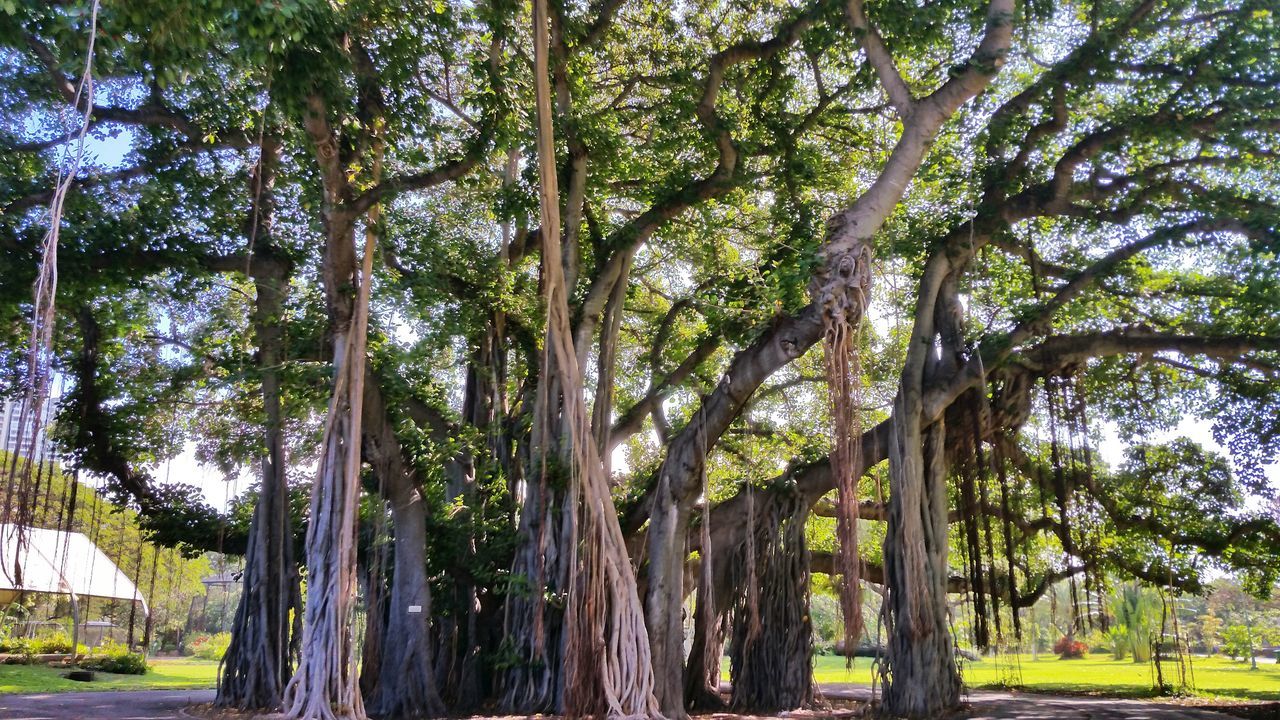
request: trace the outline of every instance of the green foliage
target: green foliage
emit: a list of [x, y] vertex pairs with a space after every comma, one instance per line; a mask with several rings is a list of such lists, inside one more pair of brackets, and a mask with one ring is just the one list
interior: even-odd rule
[[1222, 631], [1224, 626], [1222, 620], [1210, 609], [1207, 613], [1200, 615], [1193, 631], [1195, 638], [1206, 652], [1215, 652], [1222, 641]]
[[1222, 651], [1233, 659], [1251, 659], [1254, 655], [1257, 643], [1252, 630], [1248, 625], [1229, 625], [1222, 631], [1223, 644]]
[[1178, 578], [1182, 586], [1195, 591], [1202, 587], [1203, 555], [1207, 552], [1220, 566], [1243, 571], [1262, 587], [1270, 586], [1276, 576], [1272, 538], [1280, 536], [1276, 519], [1247, 505], [1246, 498], [1250, 494], [1225, 457], [1207, 450], [1189, 439], [1179, 438], [1164, 444], [1138, 444], [1126, 450], [1125, 461], [1117, 471], [1100, 477], [1109, 516], [1124, 532], [1109, 531], [1108, 549], [1114, 562], [1127, 566], [1158, 562], [1163, 574]]
[[0, 653], [5, 653], [17, 655], [34, 655], [37, 651], [37, 644], [33, 639], [18, 637], [9, 637], [5, 638], [0, 638]]
[[1133, 646], [1132, 635], [1127, 625], [1118, 622], [1109, 628], [1106, 634], [1106, 639], [1111, 649], [1112, 657], [1116, 660], [1123, 660], [1131, 650]]
[[843, 639], [843, 623], [838, 598], [828, 592], [815, 592], [810, 597], [810, 621], [813, 631], [815, 652], [820, 655], [834, 653], [836, 642]]
[[[1113, 590], [1110, 600], [1110, 610], [1116, 624], [1113, 634], [1122, 629], [1124, 634], [1117, 640], [1123, 644], [1123, 649], [1131, 653], [1135, 663], [1143, 663], [1150, 662], [1153, 648], [1158, 638], [1162, 608], [1159, 597], [1153, 590], [1135, 581], [1121, 585]], [[1123, 653], [1116, 655], [1117, 659], [1122, 659]]]
[[[71, 652], [71, 638], [64, 632], [59, 631], [50, 633], [44, 633], [34, 638], [0, 636], [0, 654], [9, 654], [16, 657], [10, 658], [10, 662], [19, 662], [28, 663], [35, 662], [35, 656], [40, 655], [67, 654]], [[84, 644], [80, 644], [77, 652], [85, 652], [86, 648]]]
[[58, 632], [39, 636], [35, 640], [35, 652], [42, 654], [57, 654], [70, 653], [72, 649], [72, 642], [70, 636], [62, 631]]
[[118, 674], [141, 675], [146, 674], [148, 667], [145, 656], [139, 653], [132, 653], [125, 645], [114, 643], [108, 643], [94, 650], [93, 654], [79, 661], [78, 665], [83, 669]]
[[195, 657], [206, 660], [221, 660], [231, 642], [231, 635], [228, 631], [209, 635], [200, 635], [191, 640], [188, 646]]

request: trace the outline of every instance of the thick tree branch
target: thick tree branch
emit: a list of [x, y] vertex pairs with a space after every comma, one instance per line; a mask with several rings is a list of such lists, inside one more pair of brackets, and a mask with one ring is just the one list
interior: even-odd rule
[[1141, 327], [1108, 331], [1049, 337], [1025, 355], [1025, 361], [1033, 368], [1046, 369], [1059, 368], [1063, 365], [1093, 357], [1126, 354], [1148, 354], [1167, 351], [1190, 355], [1202, 355], [1232, 360], [1256, 351], [1280, 351], [1280, 337], [1260, 335], [1185, 335], [1158, 332]]
[[866, 17], [863, 0], [849, 0], [846, 4], [846, 17], [889, 99], [890, 104], [895, 108], [900, 118], [908, 118], [915, 108], [915, 100], [903, 79], [890, 52], [879, 33]]
[[1013, 347], [1019, 345], [1034, 335], [1047, 331], [1054, 314], [1127, 260], [1147, 250], [1180, 240], [1189, 236], [1225, 232], [1233, 232], [1249, 236], [1258, 236], [1257, 230], [1236, 219], [1199, 220], [1159, 229], [1134, 242], [1122, 245], [1104, 256], [1074, 276], [1034, 313], [1032, 317], [1020, 323], [1008, 336], [1008, 346]]
[[652, 385], [647, 394], [624, 412], [614, 424], [610, 434], [610, 449], [616, 447], [642, 428], [644, 419], [659, 405], [663, 402], [704, 362], [720, 347], [721, 341], [719, 337], [709, 337], [700, 342], [690, 354], [674, 369]]

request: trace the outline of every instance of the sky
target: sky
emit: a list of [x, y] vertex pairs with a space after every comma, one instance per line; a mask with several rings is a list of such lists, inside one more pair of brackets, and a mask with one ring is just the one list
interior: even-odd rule
[[245, 468], [239, 476], [230, 479], [215, 467], [202, 464], [196, 459], [196, 442], [188, 441], [181, 454], [172, 460], [160, 463], [158, 467], [152, 469], [153, 476], [161, 482], [189, 484], [200, 488], [206, 500], [211, 506], [220, 511], [226, 510], [230, 500], [234, 499], [238, 494], [250, 489], [255, 480], [250, 468]]

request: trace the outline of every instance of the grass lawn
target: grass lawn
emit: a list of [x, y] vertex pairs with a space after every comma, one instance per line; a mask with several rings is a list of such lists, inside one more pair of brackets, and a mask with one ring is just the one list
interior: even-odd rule
[[[1028, 654], [966, 663], [963, 670], [968, 686], [978, 688], [1012, 685], [1039, 692], [1090, 693], [1131, 697], [1148, 697], [1152, 695], [1153, 671], [1150, 665], [1114, 660], [1104, 655], [1093, 655], [1079, 660], [1063, 660], [1044, 654], [1035, 662]], [[61, 677], [63, 670], [42, 666], [0, 665], [0, 693], [20, 693], [162, 689], [213, 688], [216, 683], [217, 662], [188, 658], [151, 659], [149, 673], [139, 676], [99, 673], [93, 683], [74, 682]], [[1210, 697], [1262, 700], [1280, 700], [1280, 665], [1269, 662], [1260, 663], [1257, 671], [1250, 670], [1248, 663], [1237, 663], [1221, 657], [1195, 659], [1192, 668], [1197, 694]], [[822, 655], [816, 659], [815, 680], [820, 683], [869, 683], [871, 679], [870, 659], [858, 658], [852, 670], [846, 670], [843, 658]]]
[[[1042, 655], [1034, 662], [1029, 654], [985, 659], [978, 662], [966, 662], [962, 670], [968, 686], [975, 688], [1013, 686], [1040, 692], [1089, 693], [1134, 697], [1150, 697], [1154, 682], [1154, 668], [1149, 664], [1114, 660], [1108, 655], [1092, 655], [1077, 660], [1063, 660], [1051, 655]], [[1222, 657], [1192, 659], [1191, 674], [1197, 694], [1209, 697], [1262, 700], [1280, 700], [1280, 666], [1270, 661], [1260, 662], [1257, 671], [1250, 670], [1247, 662], [1237, 663]], [[816, 659], [815, 680], [820, 683], [871, 683], [871, 659], [857, 658], [852, 670], [846, 670], [843, 657], [822, 656]], [[1171, 665], [1165, 664], [1166, 674], [1177, 671]]]
[[97, 672], [94, 682], [77, 682], [63, 678], [64, 669], [57, 669], [42, 665], [0, 665], [0, 693], [29, 693], [122, 690], [212, 688], [216, 686], [217, 662], [190, 658], [157, 658], [149, 661], [149, 671], [144, 675], [120, 675]]

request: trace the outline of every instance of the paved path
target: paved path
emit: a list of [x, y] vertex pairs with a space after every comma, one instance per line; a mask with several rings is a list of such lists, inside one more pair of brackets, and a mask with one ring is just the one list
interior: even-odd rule
[[211, 702], [214, 697], [214, 690], [154, 690], [150, 691], [107, 691], [43, 694], [0, 695], [0, 718], [7, 720], [169, 720], [179, 717], [179, 710], [189, 704]]
[[[0, 720], [172, 720], [180, 717], [179, 710], [186, 705], [213, 701], [213, 690], [101, 692], [14, 695], [0, 696]], [[967, 696], [968, 711], [964, 716], [976, 720], [1229, 720], [1230, 716], [1209, 710], [1141, 701], [1053, 696], [1019, 693], [976, 691]], [[831, 699], [867, 700], [870, 693], [865, 686], [832, 684], [822, 686], [824, 696]]]
[[[961, 716], [978, 720], [1231, 720], [1229, 715], [1201, 708], [1182, 707], [1174, 704], [1105, 698], [1056, 696], [1034, 694], [985, 691], [973, 691], [963, 696], [968, 710]], [[820, 687], [825, 698], [866, 701], [870, 699], [870, 689], [865, 686], [846, 684], [825, 684]]]

